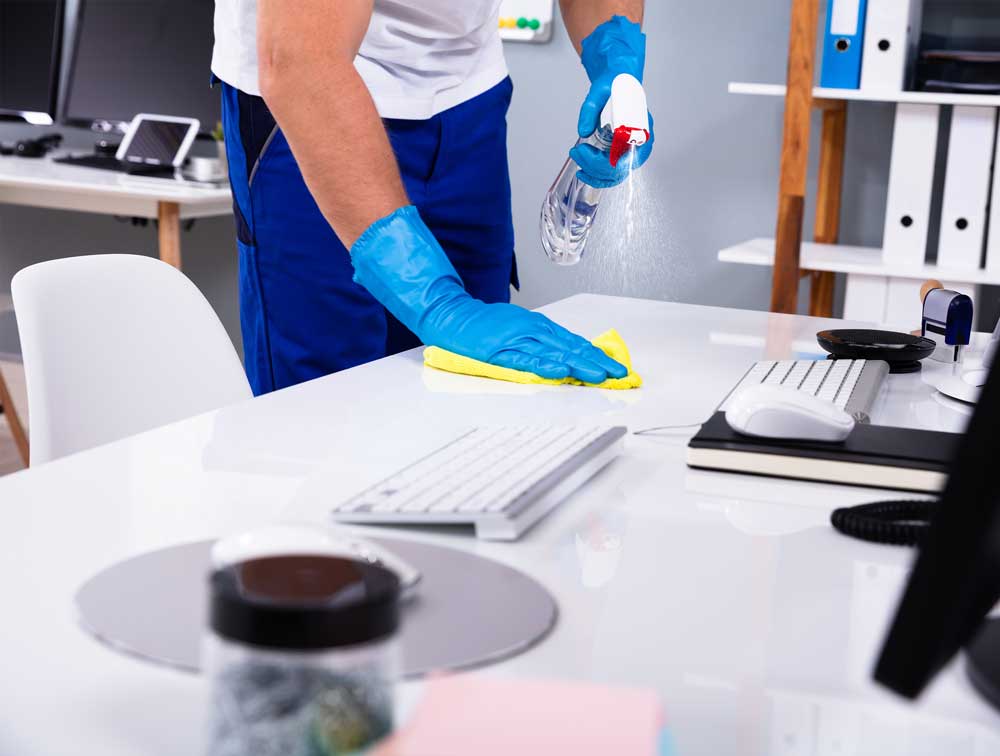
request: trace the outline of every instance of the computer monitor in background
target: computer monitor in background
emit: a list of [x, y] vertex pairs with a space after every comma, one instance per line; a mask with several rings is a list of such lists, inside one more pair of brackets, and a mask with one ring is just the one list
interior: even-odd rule
[[951, 467], [938, 510], [923, 543], [877, 664], [874, 677], [886, 686], [910, 698], [916, 698], [939, 670], [962, 648], [967, 649], [966, 670], [975, 688], [1000, 711], [1000, 619], [985, 619], [1000, 599], [1000, 469], [996, 468], [1000, 414], [1000, 360], [996, 360]]
[[197, 118], [204, 133], [211, 132], [220, 118], [220, 94], [210, 87], [214, 8], [214, 0], [79, 0], [61, 119], [67, 124], [88, 127], [98, 131], [123, 131], [136, 113], [144, 113]]
[[64, 9], [62, 0], [0, 0], [0, 116], [19, 118], [35, 124], [52, 124], [56, 113]]

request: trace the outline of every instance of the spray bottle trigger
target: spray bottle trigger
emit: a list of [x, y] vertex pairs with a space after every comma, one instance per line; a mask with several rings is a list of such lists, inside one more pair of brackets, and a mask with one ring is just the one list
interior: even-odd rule
[[645, 93], [640, 82], [632, 75], [623, 73], [616, 76], [612, 83], [610, 95], [601, 115], [601, 127], [611, 130], [613, 136], [610, 151], [610, 165], [615, 168], [619, 160], [628, 150], [630, 146], [639, 146], [645, 144], [649, 137], [649, 121]]
[[610, 163], [612, 167], [616, 167], [620, 159], [633, 145], [639, 146], [648, 141], [648, 131], [623, 125], [616, 128], [613, 133], [613, 138], [609, 156]]

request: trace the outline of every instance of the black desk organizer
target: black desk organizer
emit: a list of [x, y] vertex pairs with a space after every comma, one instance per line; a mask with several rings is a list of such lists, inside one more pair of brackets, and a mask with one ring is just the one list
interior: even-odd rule
[[935, 342], [927, 338], [899, 332], [863, 329], [839, 329], [819, 332], [816, 338], [821, 347], [830, 354], [829, 359], [857, 359], [882, 360], [888, 363], [892, 374], [918, 372], [921, 368], [920, 361], [932, 354], [936, 346]]

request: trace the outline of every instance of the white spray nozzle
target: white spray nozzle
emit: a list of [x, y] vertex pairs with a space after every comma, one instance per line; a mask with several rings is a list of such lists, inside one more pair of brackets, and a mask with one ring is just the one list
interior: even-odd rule
[[601, 115], [601, 128], [608, 128], [613, 132], [614, 137], [610, 153], [610, 163], [616, 165], [621, 156], [631, 147], [642, 146], [649, 138], [649, 128], [648, 111], [645, 93], [641, 83], [631, 74], [619, 74], [612, 82], [610, 97]]

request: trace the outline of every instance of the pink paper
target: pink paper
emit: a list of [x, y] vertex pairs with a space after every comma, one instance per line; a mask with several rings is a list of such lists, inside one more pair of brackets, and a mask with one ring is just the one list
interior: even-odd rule
[[662, 716], [658, 695], [652, 690], [560, 681], [505, 679], [476, 675], [456, 675], [431, 680], [411, 721], [375, 751], [373, 756], [530, 756], [534, 754], [572, 754], [576, 756], [653, 756], [657, 755]]

